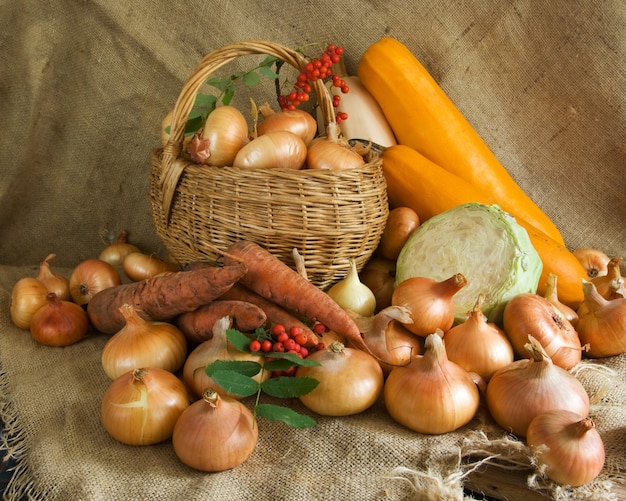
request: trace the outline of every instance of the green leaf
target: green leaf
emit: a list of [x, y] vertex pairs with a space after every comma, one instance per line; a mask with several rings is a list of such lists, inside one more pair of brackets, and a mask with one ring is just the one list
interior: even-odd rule
[[256, 72], [252, 71], [250, 72], [249, 72], [244, 75], [242, 80], [244, 84], [245, 85], [250, 87], [258, 85], [258, 84], [260, 80], [259, 76]]
[[306, 394], [312, 391], [319, 385], [319, 381], [313, 378], [307, 377], [275, 377], [264, 381], [261, 385], [262, 390], [269, 395], [280, 398], [296, 398]]
[[259, 383], [250, 377], [228, 370], [216, 370], [211, 376], [216, 383], [228, 393], [244, 397], [250, 396], [258, 393]]
[[200, 93], [196, 96], [193, 107], [198, 108], [205, 109], [214, 106], [217, 100], [216, 96], [209, 94], [204, 94]]
[[205, 371], [208, 376], [212, 377], [215, 372], [220, 371], [232, 371], [250, 377], [257, 375], [261, 370], [261, 364], [255, 361], [233, 360], [216, 360], [206, 367]]
[[269, 67], [271, 66], [278, 61], [278, 58], [274, 56], [269, 56], [269, 55], [260, 63], [259, 64], [259, 68]]
[[277, 359], [275, 360], [266, 360], [264, 367], [268, 371], [284, 371], [294, 367], [294, 363], [288, 360], [284, 359]]
[[225, 105], [229, 105], [235, 93], [235, 89], [234, 86], [228, 89], [224, 94], [224, 95], [222, 99], [222, 103]]
[[265, 419], [273, 421], [281, 421], [294, 428], [305, 428], [314, 426], [316, 424], [315, 420], [308, 416], [300, 414], [289, 408], [284, 407], [271, 404], [258, 404], [256, 407], [256, 413]]
[[230, 77], [226, 77], [220, 78], [214, 77], [206, 81], [206, 84], [215, 88], [221, 91], [223, 91], [231, 85], [231, 81], [232, 81]]
[[250, 338], [237, 329], [230, 328], [226, 330], [226, 335], [228, 340], [231, 344], [234, 347], [238, 350], [244, 352], [249, 352]]
[[194, 133], [202, 127], [203, 121], [203, 117], [199, 116], [197, 116], [187, 121], [185, 128], [185, 134], [192, 134]]

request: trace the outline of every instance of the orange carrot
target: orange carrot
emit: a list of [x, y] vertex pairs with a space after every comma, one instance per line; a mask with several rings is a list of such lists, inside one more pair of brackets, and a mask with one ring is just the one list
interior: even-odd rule
[[175, 323], [190, 343], [199, 343], [212, 338], [213, 334], [212, 330], [216, 321], [225, 316], [231, 317], [235, 329], [245, 332], [252, 331], [264, 325], [267, 320], [267, 314], [258, 306], [249, 302], [240, 300], [233, 300], [217, 299], [192, 311], [183, 313], [175, 319]]
[[343, 336], [356, 347], [365, 351], [370, 351], [365, 344], [358, 327], [348, 313], [344, 310], [322, 290], [314, 285], [296, 271], [281, 261], [267, 250], [250, 241], [242, 240], [232, 245], [225, 254], [224, 263], [229, 266], [239, 262], [246, 264], [247, 271], [239, 282], [263, 297], [298, 315], [313, 321], [319, 321], [327, 327]]
[[91, 323], [98, 331], [108, 334], [117, 333], [125, 324], [125, 319], [119, 310], [122, 305], [129, 304], [135, 307], [143, 317], [154, 320], [167, 321], [182, 313], [194, 310], [216, 299], [236, 283], [247, 272], [244, 263], [238, 262], [231, 266], [211, 267], [190, 271], [177, 272], [140, 281], [107, 288], [94, 295], [87, 305], [87, 310]]

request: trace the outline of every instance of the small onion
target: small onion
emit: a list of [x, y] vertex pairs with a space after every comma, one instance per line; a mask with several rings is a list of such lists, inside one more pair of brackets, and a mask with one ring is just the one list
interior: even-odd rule
[[412, 208], [406, 207], [395, 207], [389, 213], [381, 239], [377, 248], [377, 252], [384, 258], [395, 261], [398, 257], [402, 248], [410, 235], [420, 224], [420, 220], [418, 215]]
[[503, 315], [503, 327], [517, 355], [521, 357], [527, 352], [526, 346], [529, 334], [540, 343], [554, 364], [568, 370], [575, 366], [581, 360], [582, 354], [581, 342], [577, 332], [561, 311], [543, 296], [533, 293], [522, 293], [513, 297], [505, 307]]
[[184, 464], [200, 471], [215, 472], [231, 469], [245, 462], [255, 449], [258, 439], [258, 426], [252, 413], [240, 401], [222, 395], [210, 388], [203, 392], [202, 398], [196, 401], [183, 411], [175, 425], [172, 437], [172, 444], [175, 454]]
[[121, 285], [121, 278], [119, 273], [113, 265], [99, 259], [92, 258], [81, 262], [73, 269], [69, 279], [70, 293], [73, 300], [80, 305], [84, 305], [88, 303], [94, 295], [103, 290], [110, 287]]
[[376, 308], [376, 298], [373, 292], [364, 284], [360, 281], [355, 260], [350, 259], [350, 268], [346, 277], [333, 285], [327, 292], [330, 297], [345, 310], [347, 310], [362, 316], [372, 316]]
[[602, 471], [605, 461], [605, 450], [603, 441], [591, 417], [581, 416], [568, 410], [556, 410], [537, 415], [528, 426], [526, 441], [534, 455], [541, 471], [554, 482], [575, 487], [581, 486], [594, 480]]
[[494, 323], [488, 321], [481, 309], [484, 299], [484, 295], [480, 294], [472, 311], [468, 313], [468, 317], [466, 321], [453, 327], [445, 333], [443, 339], [449, 359], [469, 372], [478, 374], [486, 383], [496, 371], [514, 361], [514, 352], [510, 342], [503, 330]]
[[543, 296], [559, 310], [572, 325], [575, 328], [579, 318], [578, 314], [575, 310], [561, 302], [558, 297], [557, 278], [557, 274], [549, 273]]
[[36, 278], [45, 285], [49, 292], [54, 292], [60, 300], [70, 300], [69, 280], [65, 277], [52, 272], [50, 266], [49, 261], [55, 257], [55, 254], [49, 254], [40, 265], [39, 269], [39, 273]]
[[306, 164], [309, 169], [327, 169], [331, 170], [352, 169], [362, 167], [366, 163], [363, 157], [347, 144], [344, 144], [327, 137], [318, 137], [309, 146], [306, 160]]
[[140, 249], [127, 241], [128, 233], [123, 229], [118, 236], [116, 241], [111, 243], [104, 248], [97, 258], [114, 266], [121, 266], [127, 255], [133, 252], [140, 252]]
[[290, 110], [285, 110], [277, 113], [266, 103], [259, 107], [259, 111], [264, 118], [257, 126], [257, 133], [259, 136], [275, 130], [285, 130], [293, 133], [300, 137], [307, 146], [311, 143], [317, 132], [317, 123], [310, 113], [300, 109]]
[[391, 305], [391, 300], [395, 284], [395, 261], [386, 259], [378, 256], [373, 256], [366, 264], [360, 272], [360, 280], [365, 285], [373, 292], [376, 299], [376, 310], [377, 312]]
[[[232, 319], [227, 316], [216, 321], [212, 330], [212, 337], [198, 344], [186, 358], [183, 368], [183, 378], [193, 398], [200, 398], [207, 387], [211, 387], [221, 394], [237, 399], [242, 397], [226, 393], [206, 372], [207, 366], [218, 360], [226, 360], [251, 361], [262, 363], [263, 359], [261, 355], [253, 353], [240, 351], [230, 344], [226, 335], [226, 330], [231, 327]], [[263, 371], [263, 378], [267, 380], [271, 376], [271, 371]], [[261, 372], [253, 378], [261, 383]]]
[[569, 372], [553, 363], [537, 340], [529, 336], [528, 350], [530, 358], [517, 360], [495, 372], [487, 384], [486, 393], [486, 401], [489, 412], [499, 426], [520, 437], [525, 437], [530, 421], [543, 412], [560, 409], [567, 410], [585, 416], [589, 414], [590, 406], [589, 398], [583, 385]]
[[175, 424], [182, 413], [189, 405], [189, 399], [185, 386], [174, 374], [159, 368], [149, 367], [133, 369], [121, 375], [112, 382], [104, 394], [101, 404], [101, 421], [107, 432], [118, 441], [130, 445], [149, 445], [163, 442], [172, 436]]
[[124, 304], [119, 309], [126, 321], [125, 326], [110, 338], [103, 348], [101, 356], [102, 366], [109, 379], [115, 379], [128, 371], [138, 367], [153, 367], [175, 372], [183, 366], [187, 353], [187, 343], [184, 334], [176, 327], [170, 323], [146, 320], [139, 315], [137, 310], [132, 305]]
[[307, 147], [303, 140], [298, 136], [288, 131], [280, 130], [276, 130], [257, 137], [240, 149], [233, 161], [233, 166], [248, 169], [270, 169], [274, 168], [298, 170], [303, 168], [307, 154]]
[[470, 422], [479, 410], [480, 394], [472, 377], [467, 371], [448, 359], [443, 341], [438, 332], [426, 336], [424, 355], [415, 355], [408, 366], [393, 368], [385, 383], [384, 392], [385, 407], [393, 419], [404, 426], [416, 432], [427, 434], [441, 434], [453, 431]]
[[624, 279], [621, 274], [620, 265], [621, 267], [622, 257], [616, 257], [611, 259], [607, 265], [607, 271], [606, 275], [594, 277], [591, 281], [599, 293], [606, 299], [610, 299], [613, 294], [621, 289], [624, 290]]
[[180, 271], [179, 265], [171, 262], [162, 260], [154, 256], [145, 254], [141, 252], [130, 252], [124, 259], [122, 265], [123, 271], [130, 280], [135, 281], [145, 280], [164, 273]]
[[605, 299], [597, 290], [592, 282], [583, 282], [584, 304], [589, 312], [581, 317], [577, 325], [578, 334], [582, 342], [590, 345], [586, 355], [593, 358], [600, 358], [618, 355], [626, 351], [626, 298], [622, 297], [611, 300]]
[[467, 281], [463, 274], [458, 273], [440, 282], [426, 277], [411, 277], [397, 284], [392, 295], [392, 305], [405, 307], [409, 309], [412, 322], [404, 325], [412, 332], [420, 336], [425, 337], [439, 329], [445, 332], [451, 328], [454, 322], [455, 308], [453, 301], [453, 296], [466, 285]]
[[47, 296], [49, 292], [45, 284], [33, 277], [25, 277], [18, 280], [14, 285], [12, 289], [10, 301], [10, 316], [12, 321], [18, 328], [25, 329], [29, 329], [33, 315], [43, 306], [47, 303]]
[[341, 342], [333, 342], [326, 349], [313, 352], [307, 358], [319, 362], [322, 366], [299, 366], [296, 371], [296, 377], [309, 377], [319, 381], [318, 386], [310, 392], [299, 397], [300, 401], [309, 409], [318, 414], [328, 416], [345, 416], [359, 413], [371, 407], [378, 398], [382, 392], [384, 381], [383, 373], [378, 361], [371, 355], [361, 350], [345, 347]]
[[573, 251], [573, 255], [578, 259], [585, 271], [589, 279], [593, 279], [607, 274], [607, 267], [610, 260], [609, 256], [601, 250], [593, 248], [581, 248]]
[[82, 307], [71, 301], [60, 300], [53, 291], [47, 294], [47, 303], [38, 310], [33, 316], [30, 325], [31, 336], [39, 343], [49, 346], [68, 346], [82, 340], [87, 334], [89, 326], [89, 321], [87, 313]]

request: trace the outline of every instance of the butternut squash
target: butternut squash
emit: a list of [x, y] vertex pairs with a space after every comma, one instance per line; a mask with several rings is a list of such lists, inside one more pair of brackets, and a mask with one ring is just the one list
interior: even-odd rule
[[[388, 198], [391, 207], [410, 207], [418, 214], [420, 221], [424, 221], [442, 212], [462, 204], [473, 202], [488, 204], [497, 204], [495, 198], [436, 164], [415, 150], [405, 145], [396, 145], [386, 149], [382, 156], [383, 170], [387, 185]], [[514, 216], [519, 224], [525, 228], [534, 247], [542, 260], [543, 268], [539, 282], [538, 293], [544, 295], [549, 273], [554, 273], [558, 278], [558, 296], [561, 302], [573, 308], [577, 308], [583, 300], [582, 280], [586, 277], [586, 272], [576, 257], [564, 246], [535, 228], [514, 211], [506, 211]]]
[[358, 65], [358, 75], [366, 89], [371, 93], [380, 105], [399, 143], [411, 147], [446, 170], [484, 192], [489, 193], [502, 209], [512, 214], [516, 214], [559, 243], [564, 244], [561, 234], [555, 224], [543, 211], [519, 186], [470, 124], [425, 68], [405, 45], [392, 38], [383, 38], [367, 48]]

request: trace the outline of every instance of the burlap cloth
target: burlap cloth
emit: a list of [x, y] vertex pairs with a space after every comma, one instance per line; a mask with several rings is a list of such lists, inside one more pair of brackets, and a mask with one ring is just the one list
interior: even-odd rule
[[[397, 37], [420, 58], [522, 186], [558, 224], [569, 247], [596, 246], [613, 256], [626, 256], [626, 172], [626, 4], [621, 0], [591, 0], [560, 2], [503, 1], [345, 2], [196, 1], [176, 2], [158, 0], [146, 2], [4, 0], [0, 5], [1, 32], [0, 115], [4, 132], [0, 136], [0, 415], [6, 426], [2, 446], [19, 464], [5, 497], [12, 500], [22, 495], [45, 500], [250, 499], [387, 499], [461, 499], [463, 479], [473, 466], [461, 458], [497, 454], [506, 464], [506, 437], [482, 412], [467, 428], [433, 438], [409, 432], [391, 421], [380, 403], [361, 415], [338, 419], [322, 418], [312, 430], [293, 430], [281, 424], [260, 421], [260, 444], [248, 462], [232, 471], [212, 475], [192, 471], [177, 460], [169, 443], [143, 448], [122, 446], [107, 435], [99, 421], [100, 398], [109, 383], [100, 366], [100, 350], [107, 338], [97, 334], [72, 347], [55, 349], [39, 346], [9, 321], [9, 293], [17, 278], [36, 274], [37, 264], [49, 253], [56, 252], [55, 269], [66, 273], [83, 258], [96, 256], [103, 246], [102, 233], [128, 230], [134, 243], [150, 252], [164, 252], [151, 224], [147, 195], [151, 150], [159, 145], [160, 120], [172, 106], [185, 79], [203, 55], [221, 45], [253, 38], [272, 40], [293, 47], [327, 40], [345, 45], [350, 72], [367, 46], [383, 36]], [[607, 447], [606, 468], [599, 479], [585, 489], [570, 490], [544, 485], [550, 497], [611, 499], [625, 472], [626, 414], [625, 357], [615, 357], [580, 373], [591, 395], [608, 386], [608, 391], [594, 407], [593, 415]]]

